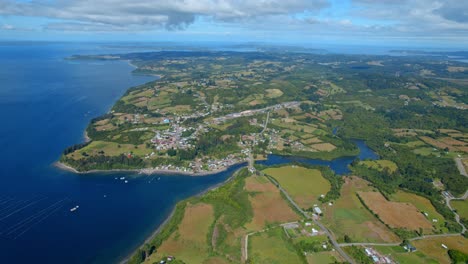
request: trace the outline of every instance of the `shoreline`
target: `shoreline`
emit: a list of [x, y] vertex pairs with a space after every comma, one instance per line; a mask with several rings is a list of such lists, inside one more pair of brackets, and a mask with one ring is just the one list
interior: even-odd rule
[[174, 170], [164, 169], [145, 168], [139, 169], [119, 169], [103, 170], [99, 170], [79, 171], [72, 167], [59, 161], [52, 163], [55, 167], [60, 169], [78, 174], [84, 174], [105, 173], [120, 172], [137, 173], [143, 175], [151, 175], [155, 174], [168, 175], [178, 175], [198, 177], [214, 175], [225, 171], [234, 166], [246, 163], [246, 161], [238, 162], [224, 168], [212, 171], [198, 172], [191, 172]]
[[222, 182], [208, 188], [196, 194], [181, 200], [174, 204], [174, 205], [170, 212], [163, 222], [159, 225], [157, 229], [152, 232], [144, 241], [144, 242], [131, 252], [128, 256], [124, 258], [120, 261], [117, 263], [123, 264], [128, 263], [128, 260], [143, 246], [148, 243], [158, 235], [165, 226], [170, 221], [174, 214], [176, 209], [177, 204], [185, 200], [189, 199], [193, 197], [199, 197], [205, 194], [210, 191], [214, 190], [228, 183], [233, 179], [234, 179], [240, 170], [244, 168], [245, 167], [241, 167], [234, 171], [227, 179]]

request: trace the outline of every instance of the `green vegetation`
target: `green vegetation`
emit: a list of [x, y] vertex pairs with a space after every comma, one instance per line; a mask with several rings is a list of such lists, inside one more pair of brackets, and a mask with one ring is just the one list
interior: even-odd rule
[[455, 264], [462, 263], [467, 263], [468, 261], [468, 254], [466, 254], [460, 251], [454, 249], [450, 249], [449, 251], [448, 249], [448, 253], [450, 257], [450, 258], [452, 261], [452, 263], [457, 263]]
[[367, 264], [372, 264], [373, 262], [372, 258], [366, 255], [364, 248], [355, 246], [351, 246], [349, 247], [345, 247], [344, 249], [349, 255], [352, 258], [358, 263]]
[[293, 244], [289, 242], [282, 229], [283, 228], [274, 228], [265, 232], [252, 236], [249, 245], [249, 250], [250, 254], [249, 257], [250, 263], [273, 263], [277, 264], [284, 263], [306, 263], [302, 256], [298, 254]]
[[321, 171], [316, 169], [309, 169], [295, 165], [276, 168], [270, 168], [263, 171], [266, 174], [271, 176], [277, 180], [280, 184], [293, 198], [298, 204], [304, 208], [310, 208], [315, 203], [317, 203], [321, 195], [327, 194], [330, 190], [330, 183], [322, 175]]

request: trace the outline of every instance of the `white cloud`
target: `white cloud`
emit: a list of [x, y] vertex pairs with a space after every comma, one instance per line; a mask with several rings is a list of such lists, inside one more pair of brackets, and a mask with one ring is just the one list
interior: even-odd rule
[[26, 2], [17, 2], [10, 0], [0, 0], [0, 14], [9, 15], [40, 17], [68, 20], [73, 22], [105, 24], [116, 26], [158, 27], [162, 26], [168, 29], [182, 29], [194, 22], [197, 16], [210, 17], [218, 21], [238, 21], [252, 19], [263, 16], [280, 15], [320, 10], [328, 5], [327, 0], [260, 0], [256, 1], [242, 0], [162, 0], [156, 1], [146, 0], [140, 1], [106, 0], [95, 1], [89, 0], [52, 1], [42, 0], [34, 0]]

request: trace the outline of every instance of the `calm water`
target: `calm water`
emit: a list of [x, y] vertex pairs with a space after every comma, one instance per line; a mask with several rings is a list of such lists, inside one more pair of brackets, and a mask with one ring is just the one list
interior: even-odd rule
[[[343, 157], [335, 159], [330, 161], [315, 159], [311, 159], [296, 157], [285, 156], [275, 155], [269, 155], [267, 160], [257, 162], [258, 164], [269, 165], [285, 164], [293, 162], [298, 162], [313, 165], [329, 166], [335, 173], [341, 175], [351, 173], [348, 167], [357, 157]], [[377, 154], [370, 149], [362, 140], [356, 140], [354, 141], [360, 150], [358, 157], [361, 160], [370, 159], [374, 160], [379, 158]]]
[[[132, 68], [125, 62], [71, 62], [63, 60], [67, 55], [89, 53], [102, 53], [107, 51], [97, 46], [62, 44], [0, 44], [0, 158], [2, 162], [0, 166], [0, 263], [64, 263], [113, 262], [125, 256], [145, 239], [168, 215], [176, 201], [191, 196], [227, 179], [235, 168], [221, 174], [204, 177], [168, 176], [135, 177], [124, 173], [117, 174], [77, 175], [59, 170], [51, 166], [65, 147], [82, 141], [84, 129], [91, 118], [106, 112], [128, 87], [150, 81], [152, 77], [131, 75]], [[123, 176], [130, 177], [128, 184], [114, 178]], [[80, 209], [73, 213], [68, 210], [78, 204]], [[114, 48], [111, 52], [123, 52]]]
[[[113, 263], [123, 258], [139, 245], [162, 223], [177, 201], [198, 193], [225, 180], [240, 166], [236, 166], [220, 174], [203, 177], [171, 176], [156, 175], [150, 176], [139, 176], [126, 173], [115, 173], [78, 175], [56, 169], [51, 164], [58, 159], [64, 147], [83, 141], [83, 132], [90, 119], [106, 112], [128, 87], [148, 82], [153, 78], [145, 76], [132, 76], [131, 68], [126, 62], [71, 62], [62, 59], [72, 54], [109, 53], [125, 52], [129, 50], [113, 48], [109, 50], [100, 46], [88, 44], [48, 44], [0, 43], [0, 158], [2, 162], [0, 166], [0, 263]], [[330, 165], [338, 174], [346, 173], [348, 165], [354, 158], [343, 158], [329, 162], [271, 156], [264, 164], [272, 164], [302, 161], [313, 164]], [[358, 141], [362, 151], [360, 158], [378, 158], [362, 142]], [[77, 205], [79, 209], [72, 213], [69, 209]], [[116, 178], [126, 177], [128, 184]]]

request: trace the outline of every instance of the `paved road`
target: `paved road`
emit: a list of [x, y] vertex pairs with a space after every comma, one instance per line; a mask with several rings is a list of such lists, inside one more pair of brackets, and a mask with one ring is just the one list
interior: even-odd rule
[[455, 212], [450, 203], [451, 200], [466, 200], [468, 196], [468, 189], [463, 196], [458, 198], [451, 197], [447, 196], [445, 196], [445, 201], [448, 208], [454, 213], [456, 222], [462, 227], [462, 231], [461, 232], [462, 234], [466, 232], [467, 229], [466, 228], [462, 222], [460, 221], [460, 217], [457, 212]]
[[330, 240], [337, 251], [346, 261], [352, 264], [355, 264], [354, 260], [349, 257], [343, 250], [337, 242], [334, 237], [331, 233], [322, 223], [315, 219], [314, 219], [298, 205], [295, 202], [289, 195], [279, 184], [276, 180], [269, 176], [262, 173], [265, 176], [277, 186], [280, 191], [284, 194], [287, 199], [295, 208], [298, 211], [302, 214], [308, 219], [312, 219], [314, 222], [316, 224], [326, 233], [329, 239]]
[[270, 112], [267, 112], [267, 116], [264, 126], [263, 131], [262, 129], [261, 134], [263, 134], [267, 127], [269, 120]]
[[468, 175], [466, 171], [462, 161], [461, 158], [455, 158], [455, 161], [459, 171], [461, 175], [466, 176], [464, 177], [468, 177]]
[[[342, 247], [351, 246], [397, 246], [401, 244], [401, 242], [399, 243], [362, 243], [356, 242], [358, 243], [344, 243], [338, 244]], [[409, 241], [413, 241], [425, 239], [435, 238], [440, 237], [444, 237], [461, 236], [461, 234], [459, 233], [455, 233], [451, 234], [444, 234], [426, 235], [409, 239], [407, 240]]]

